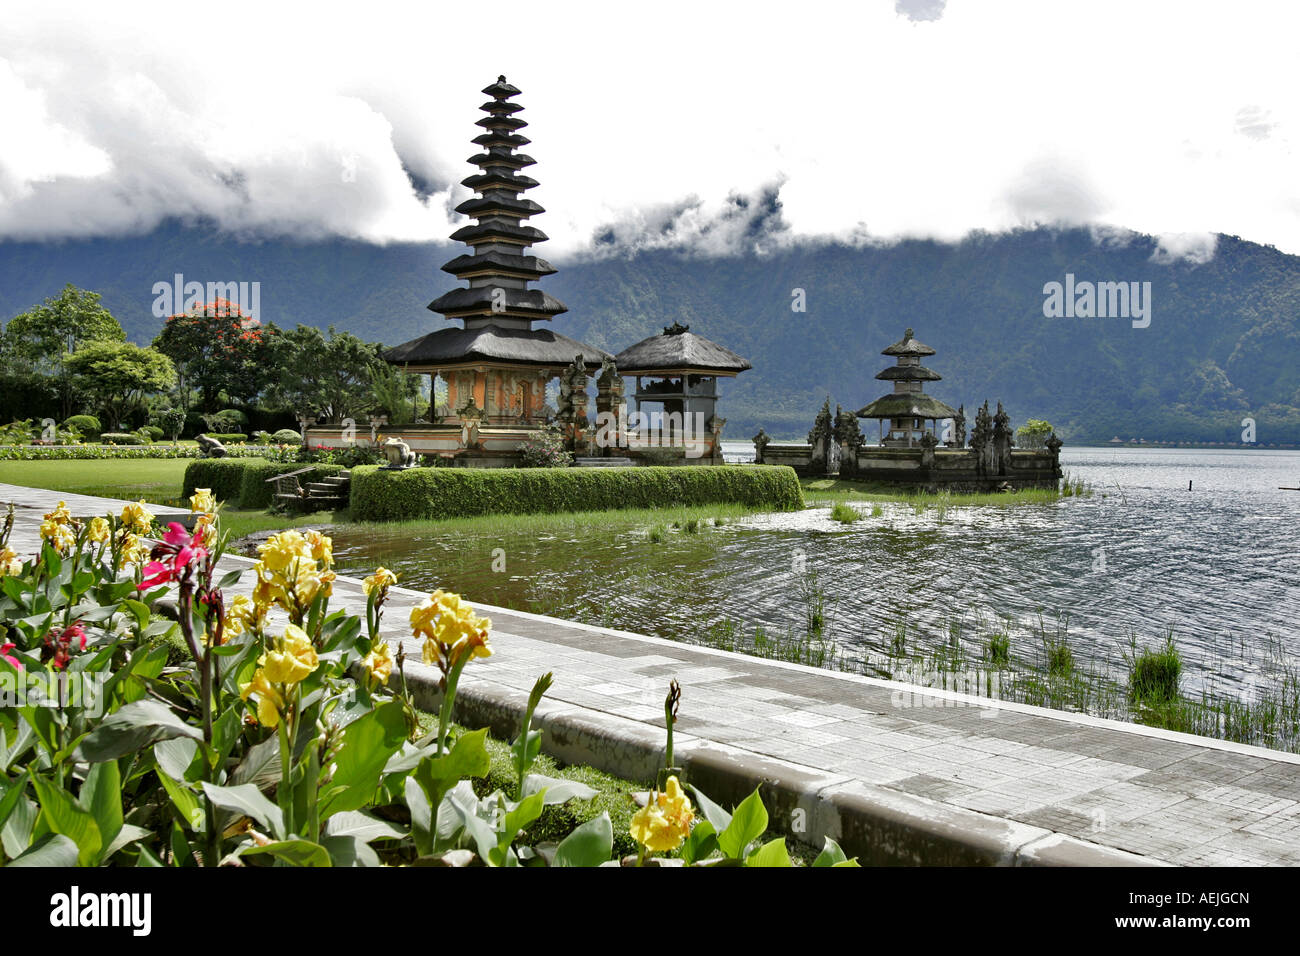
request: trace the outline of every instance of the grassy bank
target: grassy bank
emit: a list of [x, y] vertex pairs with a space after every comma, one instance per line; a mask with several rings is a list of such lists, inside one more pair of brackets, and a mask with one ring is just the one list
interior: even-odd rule
[[1091, 497], [1094, 491], [1087, 483], [1066, 475], [1060, 489], [1027, 488], [1004, 492], [955, 493], [947, 491], [933, 493], [887, 485], [879, 482], [867, 482], [830, 478], [799, 478], [805, 498], [810, 506], [825, 507], [841, 503], [908, 503], [917, 509], [975, 506], [989, 506], [1006, 507], [1027, 504], [1050, 504], [1067, 497]]

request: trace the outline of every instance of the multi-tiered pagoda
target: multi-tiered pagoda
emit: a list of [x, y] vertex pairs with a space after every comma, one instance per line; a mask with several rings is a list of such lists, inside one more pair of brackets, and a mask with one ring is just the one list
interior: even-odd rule
[[560, 300], [529, 284], [556, 271], [547, 261], [529, 253], [530, 247], [549, 238], [527, 221], [545, 210], [522, 194], [539, 183], [520, 171], [536, 161], [517, 150], [531, 141], [518, 132], [528, 124], [517, 115], [524, 108], [511, 100], [521, 92], [502, 77], [481, 91], [492, 98], [480, 108], [486, 115], [476, 123], [486, 131], [471, 141], [483, 150], [467, 160], [480, 170], [461, 182], [479, 194], [455, 207], [457, 212], [477, 220], [450, 235], [472, 250], [445, 263], [442, 270], [469, 284], [438, 297], [427, 307], [463, 327], [442, 329], [385, 351], [383, 359], [407, 372], [444, 377], [448, 396], [441, 415], [431, 408], [431, 419], [460, 433], [458, 445], [427, 434], [417, 451], [472, 451], [512, 453], [525, 433], [541, 426], [547, 415], [545, 395], [547, 383], [577, 362], [585, 368], [599, 368], [609, 354], [534, 324], [568, 311]]
[[[936, 350], [913, 338], [913, 329], [907, 328], [902, 339], [883, 350], [881, 354], [896, 357], [896, 364], [879, 372], [876, 379], [894, 382], [893, 391], [877, 399], [858, 411], [856, 417], [880, 420], [881, 445], [912, 447], [920, 442], [927, 433], [932, 435], [938, 420], [957, 419], [959, 411], [924, 393], [924, 382], [940, 381], [943, 376], [921, 365], [921, 358], [936, 355]], [[885, 432], [885, 421], [889, 421], [889, 431]]]

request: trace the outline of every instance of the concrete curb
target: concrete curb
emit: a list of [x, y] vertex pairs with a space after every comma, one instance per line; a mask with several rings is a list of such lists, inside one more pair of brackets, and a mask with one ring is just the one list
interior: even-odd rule
[[[721, 805], [733, 806], [759, 786], [772, 828], [815, 848], [829, 836], [865, 865], [1035, 866], [1169, 866], [1164, 862], [1083, 841], [1061, 833], [950, 805], [681, 733], [674, 734], [675, 762], [684, 768], [688, 780]], [[543, 730], [543, 751], [564, 763], [582, 764], [632, 780], [650, 782], [663, 764], [665, 740], [662, 728], [575, 705], [543, 700], [534, 715], [534, 727]], [[510, 739], [518, 733], [528, 694], [487, 680], [475, 679], [462, 683], [457, 693], [455, 720], [471, 727], [488, 727], [494, 736]], [[435, 713], [441, 703], [438, 671], [421, 663], [406, 663], [406, 683], [417, 706]]]

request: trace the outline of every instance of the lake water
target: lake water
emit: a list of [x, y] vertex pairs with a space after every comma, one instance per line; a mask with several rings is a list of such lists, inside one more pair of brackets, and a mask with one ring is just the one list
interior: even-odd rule
[[[917, 515], [910, 505], [886, 504], [877, 518], [864, 507], [862, 520], [848, 527], [832, 521], [826, 508], [791, 514], [759, 515], [695, 534], [671, 531], [661, 543], [650, 542], [644, 527], [586, 528], [554, 534], [381, 534], [335, 529], [335, 553], [344, 572], [367, 572], [378, 563], [401, 570], [406, 587], [455, 589], [473, 599], [687, 641], [726, 618], [775, 630], [803, 628], [802, 567], [815, 573], [827, 596], [828, 635], [849, 653], [862, 656], [887, 648], [900, 614], [908, 621], [910, 648], [940, 645], [954, 619], [966, 621], [963, 638], [977, 644], [976, 620], [1013, 622], [1013, 641], [1028, 642], [1041, 614], [1050, 629], [1068, 616], [1068, 635], [1076, 657], [1099, 666], [1119, 665], [1131, 633], [1150, 646], [1171, 629], [1186, 662], [1188, 690], [1202, 684], [1249, 697], [1252, 682], [1278, 648], [1299, 657], [1300, 586], [1295, 564], [1300, 537], [1300, 493], [1278, 488], [1300, 485], [1300, 452], [1191, 450], [1124, 447], [1062, 450], [1063, 468], [1092, 485], [1095, 494], [1044, 505], [931, 509]], [[494, 549], [500, 548], [507, 568], [493, 571]], [[736, 442], [727, 451], [738, 458], [753, 446]]]

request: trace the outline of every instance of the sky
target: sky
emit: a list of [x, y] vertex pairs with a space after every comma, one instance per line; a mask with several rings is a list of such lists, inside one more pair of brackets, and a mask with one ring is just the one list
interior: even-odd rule
[[0, 239], [44, 240], [141, 234], [174, 217], [250, 237], [345, 237], [377, 242], [442, 240], [463, 221], [451, 209], [472, 193], [463, 187], [484, 88], [503, 72], [520, 90], [538, 187], [527, 194], [549, 210], [535, 221], [552, 239], [537, 251], [556, 261], [669, 246], [704, 255], [731, 255], [800, 241], [888, 242], [911, 236], [956, 241], [968, 233], [1044, 225], [1087, 225], [1103, 238], [1133, 231], [1161, 236], [1161, 256], [1203, 259], [1213, 254], [1213, 233], [1231, 234], [1300, 254], [1298, 3], [1130, 0], [858, 0], [852, 3], [498, 3], [114, 4], [0, 2]]

